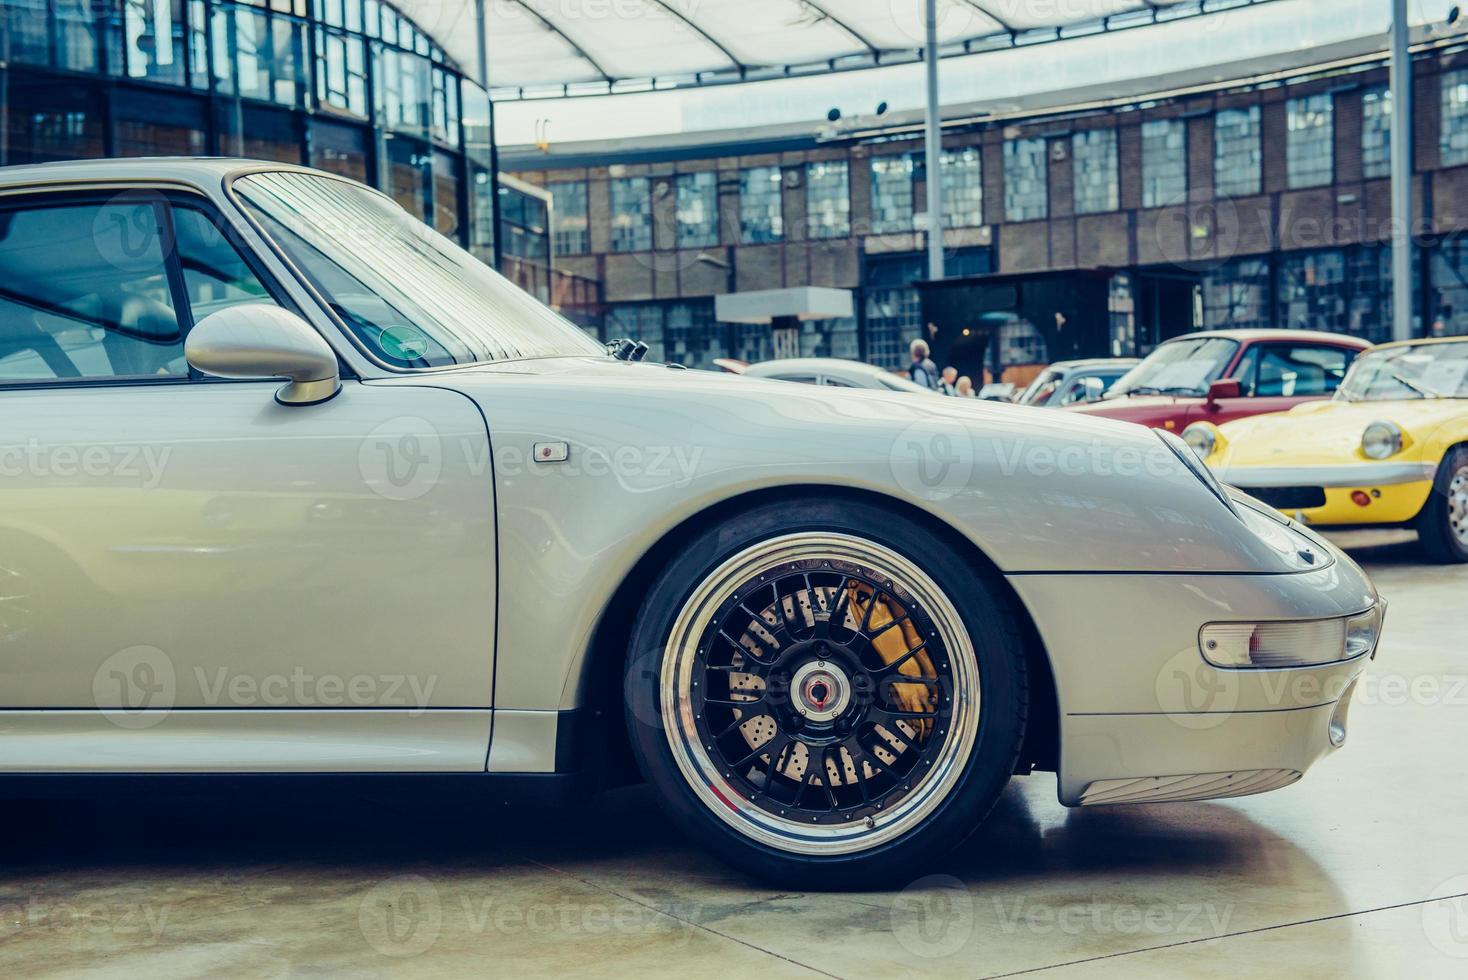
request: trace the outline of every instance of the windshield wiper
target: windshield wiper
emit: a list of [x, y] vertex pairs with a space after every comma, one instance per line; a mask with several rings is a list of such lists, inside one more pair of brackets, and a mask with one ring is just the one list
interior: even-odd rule
[[1437, 391], [1410, 379], [1400, 374], [1392, 374], [1391, 379], [1418, 393], [1425, 398], [1442, 399], [1448, 397], [1445, 393]]
[[1191, 388], [1175, 387], [1138, 386], [1129, 389], [1121, 394], [1126, 395], [1140, 394], [1145, 395], [1169, 395], [1198, 396], [1203, 393]]

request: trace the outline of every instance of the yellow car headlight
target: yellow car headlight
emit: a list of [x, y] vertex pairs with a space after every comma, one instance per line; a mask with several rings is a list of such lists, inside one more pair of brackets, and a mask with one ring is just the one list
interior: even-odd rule
[[1403, 447], [1403, 432], [1397, 425], [1388, 421], [1376, 421], [1367, 426], [1363, 433], [1361, 445], [1362, 452], [1368, 459], [1383, 460], [1399, 453]]
[[1217, 446], [1217, 430], [1213, 425], [1206, 423], [1194, 423], [1186, 428], [1181, 436], [1183, 440], [1201, 460], [1205, 460], [1214, 453]]

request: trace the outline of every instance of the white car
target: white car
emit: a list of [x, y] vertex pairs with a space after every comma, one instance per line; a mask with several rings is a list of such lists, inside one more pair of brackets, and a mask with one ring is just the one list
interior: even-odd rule
[[934, 395], [939, 393], [880, 367], [849, 359], [812, 357], [775, 359], [749, 365], [736, 372], [743, 376], [843, 388], [852, 388]]
[[159, 159], [52, 164], [0, 171], [0, 401], [8, 423], [0, 450], [0, 630], [5, 646], [0, 768], [11, 775], [416, 774], [536, 793], [627, 778], [632, 756], [688, 833], [743, 870], [809, 887], [881, 883], [941, 854], [977, 828], [1012, 774], [1055, 769], [1064, 805], [1225, 797], [1286, 786], [1344, 739], [1351, 689], [1375, 650], [1384, 607], [1359, 567], [1307, 529], [1220, 485], [1177, 438], [1137, 426], [1041, 411], [762, 382], [621, 359], [374, 191], [334, 176], [272, 164]]

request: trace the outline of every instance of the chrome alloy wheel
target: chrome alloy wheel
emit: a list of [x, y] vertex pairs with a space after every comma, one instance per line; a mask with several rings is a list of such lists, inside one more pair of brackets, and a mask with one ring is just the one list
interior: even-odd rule
[[773, 848], [808, 855], [840, 855], [863, 851], [901, 837], [933, 812], [961, 779], [977, 738], [981, 689], [973, 645], [953, 604], [929, 576], [895, 551], [856, 536], [805, 531], [762, 541], [729, 559], [697, 585], [676, 619], [661, 665], [661, 710], [667, 737], [683, 776], [703, 804], [741, 834]]
[[1447, 491], [1448, 523], [1454, 534], [1461, 543], [1468, 545], [1468, 466], [1462, 466], [1452, 475]]

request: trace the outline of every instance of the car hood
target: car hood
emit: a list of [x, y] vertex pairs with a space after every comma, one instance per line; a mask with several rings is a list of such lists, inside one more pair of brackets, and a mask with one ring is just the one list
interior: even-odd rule
[[1203, 402], [1202, 397], [1187, 397], [1147, 395], [1143, 396], [1120, 396], [1095, 402], [1066, 406], [1065, 410], [1075, 414], [1129, 421], [1141, 421], [1167, 414], [1175, 410]]
[[[1408, 400], [1353, 402], [1338, 400], [1305, 403], [1285, 412], [1227, 422], [1219, 429], [1224, 445], [1215, 462], [1223, 466], [1333, 465], [1366, 461], [1359, 451], [1365, 428], [1375, 421], [1393, 422], [1402, 430], [1409, 443], [1419, 444], [1437, 427], [1468, 412], [1468, 403], [1460, 400], [1414, 399]], [[1404, 459], [1415, 458], [1409, 445]]]
[[[547, 358], [370, 381], [366, 385], [429, 385], [456, 390], [476, 403], [489, 426], [497, 506], [505, 534], [529, 538], [548, 555], [567, 541], [564, 574], [623, 547], [613, 539], [669, 534], [679, 523], [748, 495], [774, 492], [834, 495], [845, 492], [879, 495], [927, 513], [973, 543], [1003, 572], [1158, 571], [1300, 572], [1293, 553], [1255, 535], [1154, 431], [1127, 423], [1020, 406], [890, 392], [828, 388], [600, 358]], [[537, 462], [548, 447], [554, 458]]]

